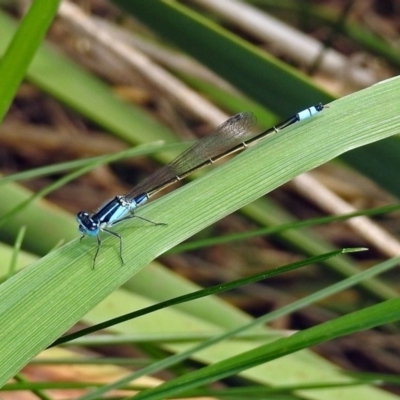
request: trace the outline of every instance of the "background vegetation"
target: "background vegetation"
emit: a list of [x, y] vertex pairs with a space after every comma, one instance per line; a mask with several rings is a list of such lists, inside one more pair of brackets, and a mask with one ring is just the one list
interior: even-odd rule
[[[94, 399], [110, 391], [116, 398], [159, 399], [185, 397], [246, 398], [397, 398], [399, 300], [397, 295], [399, 243], [397, 239], [398, 201], [400, 79], [395, 78], [400, 62], [394, 43], [397, 39], [395, 2], [377, 2], [369, 9], [352, 2], [271, 2], [205, 1], [96, 1], [77, 3], [36, 0], [27, 8], [13, 2], [4, 3], [0, 11], [0, 116], [0, 166], [4, 176], [0, 181], [1, 337], [0, 378], [3, 399], [20, 398], [27, 393], [44, 398], [61, 393], [69, 398]], [[95, 270], [91, 269], [96, 240], [79, 240], [74, 214], [82, 209], [92, 211], [108, 199], [124, 192], [186, 148], [178, 143], [208, 134], [231, 115], [244, 110], [253, 111], [259, 122], [254, 134], [320, 101], [328, 106], [322, 113], [267, 139], [138, 210], [138, 215], [168, 225], [154, 227], [138, 219], [117, 225], [123, 239], [124, 266], [119, 261], [116, 237], [105, 237]]]

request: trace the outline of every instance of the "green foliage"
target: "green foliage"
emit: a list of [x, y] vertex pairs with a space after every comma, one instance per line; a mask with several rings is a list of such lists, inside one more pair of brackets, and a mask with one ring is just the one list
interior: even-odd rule
[[[10, 249], [0, 247], [3, 263], [0, 267], [1, 276], [5, 281], [0, 287], [0, 333], [3, 362], [0, 367], [0, 383], [4, 384], [34, 357], [58, 338], [78, 321], [97, 324], [118, 314], [150, 306], [154, 303], [194, 291], [197, 287], [151, 261], [168, 250], [227, 215], [246, 206], [246, 213], [256, 219], [260, 209], [250, 203], [292, 178], [351, 150], [383, 139], [400, 132], [400, 79], [393, 79], [333, 102], [319, 115], [269, 138], [175, 192], [139, 209], [138, 215], [168, 224], [155, 227], [138, 220], [121, 223], [117, 231], [122, 234], [125, 265], [121, 265], [115, 237], [105, 236], [95, 271], [91, 269], [96, 241], [89, 238], [77, 240], [76, 223], [71, 215], [43, 201], [31, 203], [20, 213], [1, 226], [1, 237], [12, 243], [23, 225], [27, 226], [23, 245], [39, 255], [51, 252], [7, 280], [8, 275], [26, 265], [29, 256], [7, 263], [12, 257]], [[184, 342], [160, 345], [163, 349], [173, 352], [173, 356], [138, 372], [137, 376], [154, 372], [190, 357], [210, 365], [189, 375], [184, 374], [157, 389], [142, 392], [137, 398], [164, 398], [235, 373], [264, 385], [304, 384], [338, 381], [344, 385], [354, 381], [337, 373], [336, 367], [307, 351], [296, 354], [298, 350], [344, 335], [398, 320], [398, 299], [392, 299], [285, 338], [271, 342], [271, 332], [261, 327], [253, 328], [251, 318], [214, 297], [209, 297], [192, 303], [181, 304], [114, 327], [115, 333], [154, 332], [179, 337], [179, 333], [194, 334], [203, 331], [227, 335], [217, 349], [206, 342], [199, 354]], [[237, 107], [256, 108], [261, 123], [271, 119], [271, 113], [288, 115], [314, 103], [332, 101], [332, 97], [294, 69], [276, 60], [179, 3], [169, 1], [117, 2], [175, 44], [222, 75], [253, 100], [227, 95], [198, 82], [198, 87], [211, 92], [220, 106], [237, 111]], [[132, 145], [157, 140], [173, 141], [175, 135], [138, 107], [128, 105], [116, 97], [108, 86], [76, 65], [47, 44], [37, 48], [55, 12], [56, 2], [35, 1], [26, 17], [17, 30], [15, 22], [0, 12], [0, 50], [4, 56], [0, 68], [0, 115], [4, 115], [25, 72], [28, 81], [104, 129]], [[387, 161], [379, 174], [373, 175], [380, 184], [384, 175], [391, 176], [386, 185], [397, 191], [394, 176], [397, 172], [396, 139], [379, 143], [384, 148], [374, 155]], [[30, 196], [30, 192], [8, 182], [0, 190], [1, 217], [10, 218], [10, 210]], [[330, 250], [314, 246], [312, 235], [299, 230], [295, 236], [285, 238], [309, 255]], [[352, 398], [392, 398], [396, 396], [366, 387], [339, 390]], [[249, 325], [258, 336], [252, 340], [231, 339], [232, 331]], [[335, 389], [306, 392], [308, 398], [328, 399], [338, 397]], [[368, 168], [371, 155], [351, 152], [364, 159], [359, 162]], [[171, 159], [171, 153], [156, 156], [159, 161]], [[384, 268], [392, 268], [399, 260], [389, 260]], [[382, 298], [392, 298], [392, 291], [380, 292]], [[275, 224], [284, 221], [274, 210]], [[36, 18], [40, 4], [44, 19]], [[51, 251], [63, 239], [66, 245]], [[100, 391], [84, 398], [98, 398]], [[381, 289], [376, 285], [371, 290], [376, 294]], [[339, 266], [339, 258], [329, 262]], [[268, 213], [268, 209], [261, 205], [262, 213]], [[261, 226], [265, 217], [258, 217]], [[12, 43], [6, 52], [7, 41]], [[85, 167], [78, 163], [73, 168]]]

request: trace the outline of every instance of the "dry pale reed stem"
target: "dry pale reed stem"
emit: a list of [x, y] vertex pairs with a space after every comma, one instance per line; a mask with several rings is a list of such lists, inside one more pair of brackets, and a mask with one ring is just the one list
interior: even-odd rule
[[324, 49], [322, 43], [305, 34], [270, 16], [261, 10], [243, 2], [236, 0], [189, 0], [193, 3], [221, 16], [257, 38], [267, 43], [278, 49], [281, 54], [284, 54], [304, 66], [311, 67], [315, 61], [323, 52], [319, 66], [319, 70], [331, 76], [338, 77], [353, 85], [358, 88], [363, 87], [368, 87], [382, 78], [377, 77], [373, 70], [360, 67], [351, 60], [336, 51], [332, 49]]
[[[318, 205], [322, 209], [331, 214], [339, 215], [359, 211], [332, 192], [320, 183], [309, 174], [304, 174], [295, 178], [292, 183], [298, 192], [313, 203]], [[349, 226], [369, 243], [384, 254], [390, 257], [400, 256], [400, 243], [396, 238], [366, 217], [360, 216], [349, 219], [346, 222]]]
[[189, 110], [191, 114], [195, 115], [200, 119], [214, 125], [218, 125], [229, 117], [189, 88], [180, 81], [159, 66], [155, 64], [147, 57], [142, 53], [124, 43], [114, 36], [111, 32], [104, 28], [100, 29], [94, 19], [84, 13], [79, 7], [68, 1], [63, 1], [59, 10], [59, 16], [66, 22], [82, 32], [87, 38], [102, 45], [111, 53], [122, 59], [130, 65], [144, 77], [173, 98], [183, 108]]

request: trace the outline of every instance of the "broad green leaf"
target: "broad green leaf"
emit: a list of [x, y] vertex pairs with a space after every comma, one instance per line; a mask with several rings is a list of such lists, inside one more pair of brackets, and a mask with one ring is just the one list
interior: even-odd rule
[[295, 176], [324, 163], [344, 152], [400, 132], [399, 95], [400, 79], [393, 79], [330, 104], [328, 108], [313, 118], [270, 137], [199, 179], [147, 206], [142, 206], [138, 214], [152, 220], [166, 222], [167, 226], [150, 226], [139, 220], [119, 224], [118, 231], [124, 238], [124, 258], [127, 264], [121, 265], [118, 256], [118, 244], [113, 236], [104, 238], [96, 270], [91, 269], [92, 259], [96, 245], [95, 241], [85, 238], [80, 244], [77, 239], [56, 250], [7, 281], [0, 288], [1, 303], [0, 308], [0, 337], [3, 347], [2, 356], [8, 360], [7, 366], [0, 373], [0, 385], [10, 378], [36, 354], [52, 342], [103, 299], [159, 255], [205, 227], [254, 200]]

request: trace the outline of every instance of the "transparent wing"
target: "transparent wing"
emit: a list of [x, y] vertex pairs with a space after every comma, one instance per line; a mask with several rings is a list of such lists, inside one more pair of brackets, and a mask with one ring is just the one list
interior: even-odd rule
[[181, 154], [170, 163], [161, 168], [145, 179], [124, 196], [129, 199], [133, 198], [140, 194], [150, 191], [175, 177], [183, 174], [187, 171], [193, 169], [202, 164], [208, 159], [212, 159], [243, 142], [247, 136], [249, 136], [252, 128], [256, 122], [256, 117], [250, 112], [242, 112], [232, 117], [216, 128], [212, 134], [200, 140]]

